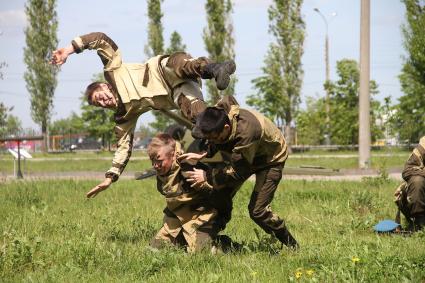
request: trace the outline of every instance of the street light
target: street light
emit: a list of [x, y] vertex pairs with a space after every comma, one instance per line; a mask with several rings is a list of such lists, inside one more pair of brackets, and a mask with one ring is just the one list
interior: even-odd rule
[[[324, 21], [326, 29], [325, 44], [325, 52], [326, 74], [326, 84], [329, 83], [330, 79], [329, 55], [329, 47], [328, 26], [328, 22], [326, 18], [321, 12], [318, 8], [314, 8], [314, 11], [318, 13]], [[325, 131], [326, 131], [325, 135], [325, 141], [326, 145], [330, 145], [330, 110], [329, 91], [330, 90], [326, 89], [326, 95], [325, 108], [326, 112]], [[330, 16], [335, 17], [338, 13], [334, 12], [330, 14], [332, 15]]]

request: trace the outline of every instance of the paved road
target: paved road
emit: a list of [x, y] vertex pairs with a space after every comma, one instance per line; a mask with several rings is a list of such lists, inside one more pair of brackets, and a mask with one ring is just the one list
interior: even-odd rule
[[[334, 174], [326, 173], [326, 175], [321, 174], [292, 174], [288, 172], [288, 174], [284, 174], [284, 180], [306, 180], [310, 181], [315, 180], [340, 181], [344, 180], [349, 181], [361, 181], [365, 177], [379, 177], [379, 173], [375, 170], [343, 170]], [[104, 177], [104, 172], [89, 172], [86, 171], [82, 172], [64, 172], [42, 173], [33, 173], [24, 175], [25, 180], [52, 179], [75, 179], [98, 180], [102, 180]], [[397, 180], [401, 180], [401, 170], [395, 169], [389, 172], [389, 178]], [[135, 172], [124, 172], [120, 179], [135, 179]], [[9, 175], [0, 175], [0, 181], [13, 180], [15, 176]], [[255, 178], [251, 178], [251, 180], [255, 180]]]

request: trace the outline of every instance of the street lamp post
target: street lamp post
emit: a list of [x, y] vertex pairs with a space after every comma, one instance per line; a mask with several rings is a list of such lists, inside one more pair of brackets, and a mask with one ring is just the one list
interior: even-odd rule
[[[314, 8], [314, 11], [318, 13], [324, 21], [326, 29], [325, 44], [325, 52], [326, 74], [326, 80], [325, 85], [329, 83], [330, 79], [329, 55], [329, 47], [328, 26], [328, 22], [326, 18], [321, 12], [318, 8]], [[330, 94], [328, 89], [325, 89], [326, 93], [325, 106], [326, 115], [325, 126], [325, 141], [326, 145], [330, 145], [330, 103], [329, 98]], [[336, 13], [332, 13], [332, 16], [336, 16]]]

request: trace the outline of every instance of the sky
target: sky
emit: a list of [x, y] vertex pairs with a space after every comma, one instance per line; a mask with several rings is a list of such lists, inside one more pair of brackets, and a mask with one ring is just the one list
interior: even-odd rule
[[[324, 21], [313, 9], [318, 8], [327, 19], [330, 48], [331, 81], [336, 79], [336, 61], [347, 58], [359, 61], [360, 33], [360, 0], [304, 0], [302, 13], [306, 26], [306, 35], [302, 60], [304, 75], [301, 97], [303, 103], [307, 97], [324, 97], [323, 83], [325, 79], [325, 64], [324, 53], [326, 29]], [[114, 40], [121, 50], [124, 62], [145, 62], [144, 47], [147, 42], [147, 5], [145, 1], [135, 0], [92, 0], [88, 1], [76, 0], [70, 1], [58, 0], [57, 4], [59, 48], [68, 45], [74, 37], [94, 31], [104, 32]], [[376, 98], [382, 101], [384, 97], [391, 96], [394, 103], [402, 94], [398, 78], [402, 66], [404, 53], [401, 26], [405, 21], [405, 9], [400, 0], [371, 0], [371, 63], [370, 70], [371, 78], [378, 83], [380, 92]], [[26, 0], [0, 0], [0, 62], [5, 62], [9, 65], [3, 69], [4, 79], [0, 81], [0, 101], [9, 107], [13, 106], [12, 114], [20, 118], [24, 128], [40, 129], [31, 119], [30, 110], [30, 98], [23, 76], [26, 69], [23, 59], [26, 19], [24, 9]], [[252, 87], [251, 80], [261, 75], [268, 46], [273, 39], [268, 30], [269, 25], [267, 9], [272, 4], [272, 0], [233, 0], [234, 10], [232, 17], [234, 26], [235, 48], [238, 80], [235, 93], [238, 100], [242, 106], [247, 107], [245, 103], [246, 96], [255, 92]], [[66, 118], [73, 112], [80, 113], [80, 94], [91, 81], [93, 75], [102, 71], [102, 63], [94, 51], [86, 51], [80, 54], [70, 56], [58, 75], [58, 83], [55, 93], [52, 120]], [[179, 32], [188, 51], [193, 57], [206, 56], [202, 35], [206, 25], [205, 1], [195, 0], [165, 0], [162, 5], [165, 46], [168, 46], [170, 35], [173, 31]], [[144, 114], [143, 122], [139, 118], [139, 123], [149, 123], [154, 119], [152, 114]]]

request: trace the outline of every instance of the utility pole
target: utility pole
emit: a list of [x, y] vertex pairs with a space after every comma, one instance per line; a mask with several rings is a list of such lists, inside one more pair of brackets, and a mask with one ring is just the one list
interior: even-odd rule
[[[330, 76], [329, 55], [329, 45], [328, 26], [328, 22], [326, 18], [321, 12], [318, 8], [314, 8], [314, 11], [318, 13], [324, 21], [326, 29], [325, 44], [325, 54], [326, 74], [326, 78], [325, 85], [327, 85], [330, 81]], [[330, 97], [329, 91], [330, 90], [326, 89], [325, 108], [326, 113], [325, 126], [325, 143], [326, 145], [330, 145], [331, 141], [330, 140], [330, 100], [329, 95]], [[332, 16], [336, 16], [336, 13], [332, 13]]]
[[370, 161], [371, 136], [370, 129], [370, 95], [369, 91], [370, 73], [370, 0], [361, 0], [361, 11], [360, 44], [360, 82], [359, 105], [359, 168], [364, 169], [369, 168], [371, 164]]

